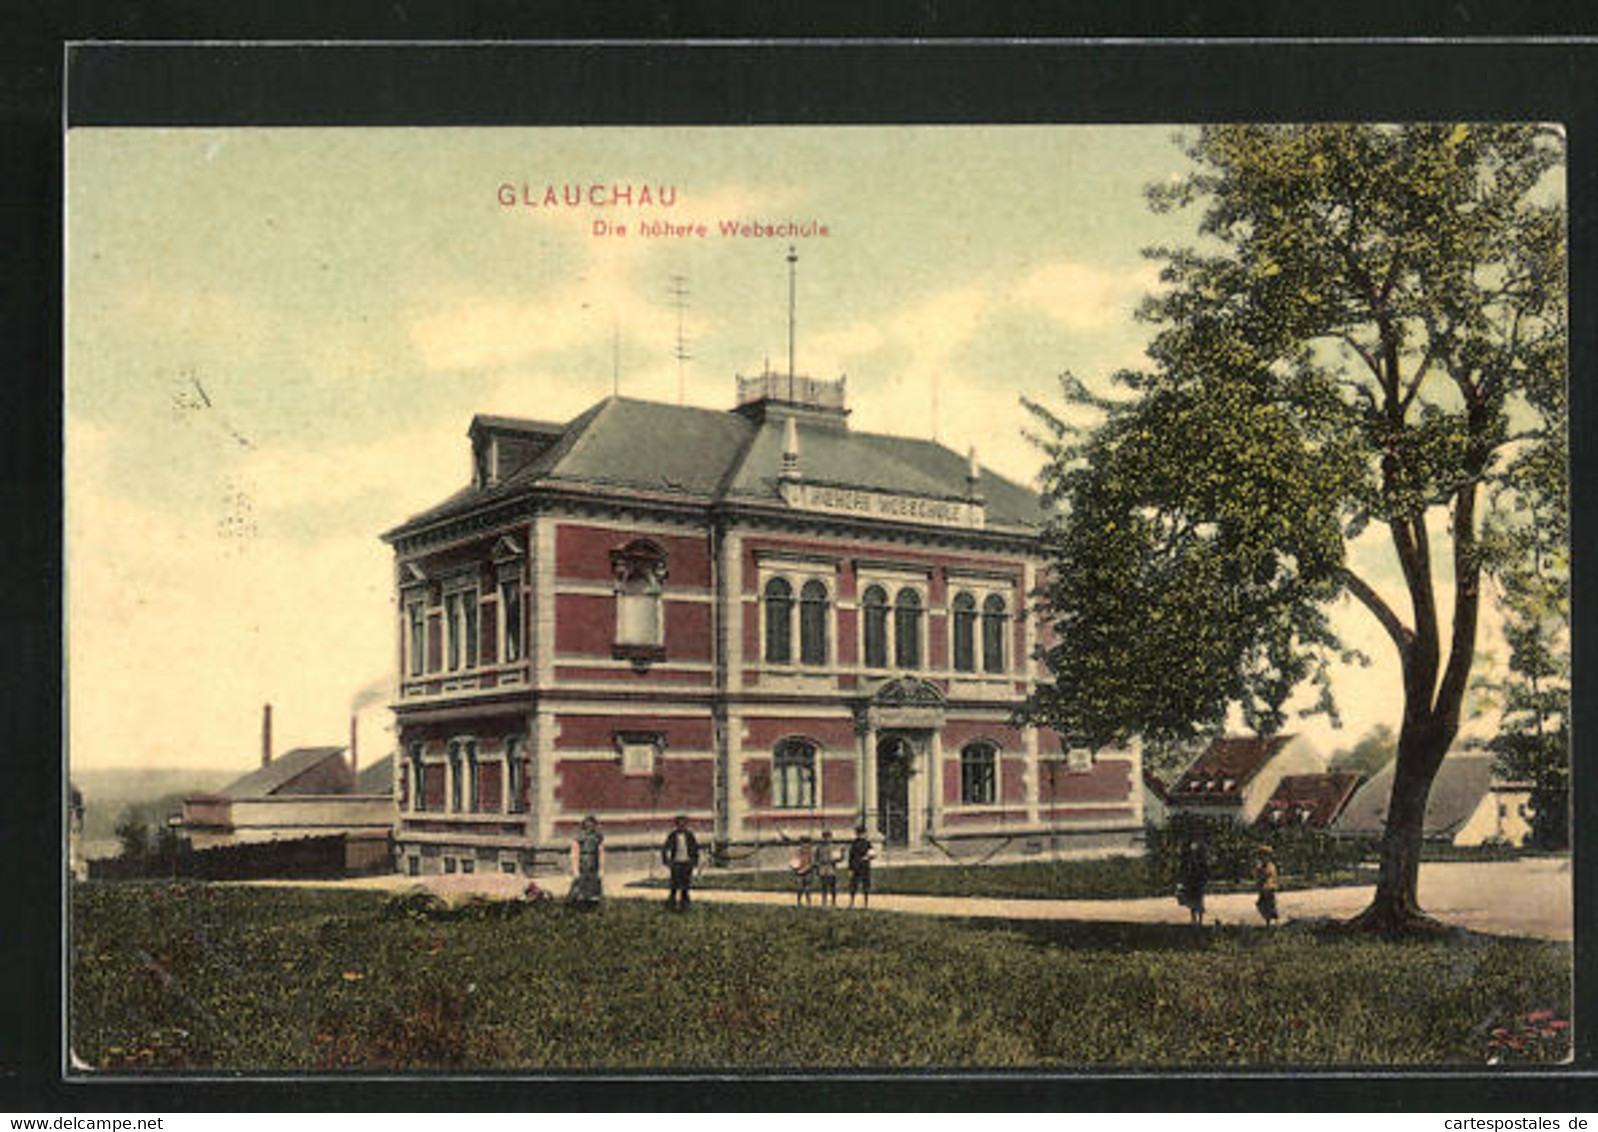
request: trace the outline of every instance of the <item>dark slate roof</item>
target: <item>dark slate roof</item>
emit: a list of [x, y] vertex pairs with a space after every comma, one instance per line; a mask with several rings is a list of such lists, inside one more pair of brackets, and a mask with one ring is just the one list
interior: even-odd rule
[[1237, 796], [1244, 784], [1266, 764], [1293, 736], [1287, 735], [1269, 736], [1217, 737], [1186, 770], [1170, 790], [1171, 796], [1183, 801], [1194, 797], [1219, 798]]
[[240, 798], [263, 797], [291, 791], [284, 788], [291, 787], [294, 780], [330, 758], [343, 758], [344, 747], [311, 747], [293, 749], [276, 757], [269, 763], [223, 787], [217, 794], [226, 798]]
[[389, 795], [393, 793], [394, 757], [392, 753], [358, 772], [351, 792], [358, 795]]
[[[1423, 823], [1423, 836], [1452, 838], [1473, 813], [1492, 785], [1492, 755], [1471, 753], [1451, 753], [1442, 761], [1428, 797]], [[1381, 834], [1384, 828], [1392, 789], [1395, 760], [1388, 763], [1358, 789], [1331, 827], [1337, 832], [1372, 836]]]
[[[797, 422], [801, 473], [807, 481], [940, 498], [966, 498], [967, 457], [932, 441], [847, 430], [840, 419], [772, 407], [764, 416], [611, 396], [567, 423], [556, 442], [490, 487], [467, 487], [387, 533], [391, 539], [426, 524], [546, 486], [649, 493], [705, 504], [727, 500], [780, 504], [778, 486], [785, 422], [791, 414]], [[987, 502], [986, 517], [990, 527], [1034, 532], [1046, 518], [1037, 493], [984, 469], [978, 485]], [[515, 431], [518, 418], [478, 416], [473, 422]], [[524, 421], [522, 430], [548, 436], [548, 422]]]
[[1360, 782], [1360, 774], [1339, 772], [1318, 774], [1287, 775], [1282, 778], [1257, 819], [1260, 824], [1272, 825], [1283, 824], [1297, 825], [1302, 824], [1321, 829], [1328, 827], [1345, 806]]

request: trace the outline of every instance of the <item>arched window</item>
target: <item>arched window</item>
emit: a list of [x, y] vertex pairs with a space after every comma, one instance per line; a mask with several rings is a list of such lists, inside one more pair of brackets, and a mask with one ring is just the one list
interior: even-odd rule
[[997, 752], [993, 744], [979, 740], [966, 745], [961, 752], [961, 802], [968, 804], [992, 804], [996, 797], [996, 778]]
[[773, 789], [773, 804], [780, 808], [811, 808], [816, 803], [816, 747], [809, 742], [797, 739], [787, 739], [778, 744], [774, 758]]
[[1001, 672], [1005, 670], [1005, 639], [1008, 616], [1004, 599], [995, 593], [987, 597], [983, 603], [982, 623], [983, 661], [985, 672]]
[[916, 590], [906, 587], [899, 592], [895, 600], [895, 618], [896, 666], [905, 669], [920, 668], [920, 656], [921, 597]]
[[790, 585], [785, 579], [778, 577], [770, 580], [765, 586], [764, 595], [766, 621], [765, 630], [765, 660], [769, 663], [789, 663], [791, 659], [791, 628], [792, 590]]
[[975, 670], [975, 627], [977, 616], [975, 599], [970, 593], [962, 592], [955, 597], [953, 603], [953, 646], [954, 668], [958, 671], [970, 672]]
[[807, 665], [823, 665], [827, 662], [828, 612], [828, 593], [825, 584], [813, 579], [803, 585], [800, 597], [800, 660]]
[[865, 590], [862, 599], [864, 634], [864, 661], [867, 668], [886, 668], [888, 664], [887, 623], [887, 594], [880, 586], [872, 585]]
[[617, 616], [615, 654], [637, 659], [663, 655], [663, 636], [662, 593], [667, 574], [666, 556], [663, 550], [649, 540], [637, 540], [610, 554], [617, 588]]

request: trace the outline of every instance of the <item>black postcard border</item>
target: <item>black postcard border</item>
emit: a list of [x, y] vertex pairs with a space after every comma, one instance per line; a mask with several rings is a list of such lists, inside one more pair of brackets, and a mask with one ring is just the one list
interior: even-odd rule
[[[1579, 375], [1594, 373], [1598, 171], [1598, 51], [1593, 42], [978, 41], [457, 43], [273, 44], [106, 41], [101, 37], [200, 34], [199, 15], [136, 5], [110, 21], [71, 21], [23, 63], [0, 102], [9, 119], [0, 206], [12, 223], [5, 347], [12, 372], [28, 382], [0, 446], [12, 554], [0, 557], [13, 634], [4, 699], [19, 727], [0, 767], [17, 822], [5, 824], [5, 854], [14, 864], [14, 930], [0, 944], [10, 1003], [0, 1035], [0, 1084], [8, 1106], [66, 1111], [540, 1109], [1253, 1109], [1591, 1109], [1598, 999], [1592, 971], [1595, 903], [1577, 888], [1577, 1066], [1551, 1073], [1500, 1076], [1451, 1071], [1278, 1073], [781, 1075], [188, 1079], [87, 1082], [61, 1079], [60, 818], [61, 665], [61, 129], [77, 125], [404, 125], [1125, 122], [1272, 120], [1538, 119], [1563, 122], [1570, 132], [1572, 437], [1575, 644], [1574, 727], [1578, 753], [1598, 716], [1586, 656], [1593, 635], [1594, 575], [1581, 569], [1593, 550], [1595, 396]], [[1576, 829], [1598, 831], [1598, 791], [1577, 769]], [[258, 13], [234, 20], [230, 35], [298, 38]], [[1575, 846], [1575, 876], [1593, 876], [1595, 843], [1591, 833]], [[480, 29], [434, 16], [430, 34], [476, 35]], [[643, 33], [684, 34], [702, 26], [683, 19]]]

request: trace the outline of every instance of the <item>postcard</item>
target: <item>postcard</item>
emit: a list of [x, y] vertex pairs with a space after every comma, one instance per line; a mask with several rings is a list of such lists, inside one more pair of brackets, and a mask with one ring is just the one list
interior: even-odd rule
[[1558, 1066], [1572, 1056], [1565, 134], [1540, 122], [1189, 124], [343, 126], [93, 125], [66, 134], [65, 423], [69, 884], [65, 1071], [73, 1079], [197, 1074], [1285, 1070]]

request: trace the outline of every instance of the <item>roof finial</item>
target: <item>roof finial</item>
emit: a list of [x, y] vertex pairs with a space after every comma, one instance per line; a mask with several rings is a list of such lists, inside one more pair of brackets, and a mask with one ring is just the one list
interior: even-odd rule
[[795, 418], [791, 416], [785, 421], [782, 460], [780, 476], [781, 480], [796, 480], [800, 478], [798, 432]]

